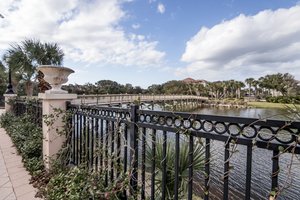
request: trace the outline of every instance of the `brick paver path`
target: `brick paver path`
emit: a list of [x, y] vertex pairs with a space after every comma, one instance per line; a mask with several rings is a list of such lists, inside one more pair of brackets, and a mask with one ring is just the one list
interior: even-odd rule
[[[15, 147], [13, 147], [12, 141], [3, 128], [0, 128], [0, 200], [34, 200], [40, 198], [35, 198], [36, 190], [33, 186], [29, 184], [30, 175], [23, 166], [22, 160], [21, 156], [17, 154]], [[4, 111], [5, 110], [0, 110], [0, 116]]]

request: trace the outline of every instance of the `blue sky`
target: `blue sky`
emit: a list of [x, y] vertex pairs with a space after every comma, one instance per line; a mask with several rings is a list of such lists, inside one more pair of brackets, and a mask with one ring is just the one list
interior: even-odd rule
[[258, 78], [267, 74], [281, 72], [287, 72], [293, 74], [296, 79], [300, 79], [300, 10], [299, 1], [285, 0], [202, 0], [69, 0], [62, 1], [58, 0], [1, 0], [0, 5], [0, 12], [5, 18], [0, 20], [0, 54], [3, 54], [10, 44], [21, 41], [27, 38], [36, 38], [46, 42], [56, 42], [62, 47], [65, 53], [64, 65], [75, 70], [75, 74], [71, 74], [69, 83], [93, 83], [99, 80], [108, 79], [116, 81], [123, 84], [128, 83], [145, 87], [155, 83], [161, 83], [171, 80], [179, 80], [189, 77], [211, 81], [232, 79], [243, 80], [248, 77]]

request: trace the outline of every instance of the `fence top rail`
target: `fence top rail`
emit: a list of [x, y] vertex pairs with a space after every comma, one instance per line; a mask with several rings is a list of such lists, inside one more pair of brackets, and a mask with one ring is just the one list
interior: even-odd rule
[[[137, 114], [142, 115], [159, 116], [176, 118], [176, 117], [184, 119], [202, 120], [211, 121], [231, 123], [243, 124], [263, 126], [267, 126], [283, 128], [287, 127], [295, 129], [300, 129], [300, 121], [277, 120], [273, 119], [263, 118], [252, 118], [240, 117], [236, 117], [217, 115], [210, 115], [181, 112], [161, 111], [145, 110], [139, 109]], [[129, 112], [130, 110], [129, 108], [111, 107], [107, 106], [87, 105], [82, 105], [72, 104], [68, 103], [69, 108], [87, 110], [101, 110], [110, 111]]]
[[107, 97], [128, 97], [132, 96], [137, 97], [149, 96], [154, 97], [166, 97], [168, 96], [173, 97], [177, 97], [194, 98], [199, 98], [208, 99], [208, 97], [204, 97], [195, 95], [183, 95], [167, 94], [156, 95], [152, 94], [94, 94], [90, 95], [78, 95], [78, 98], [86, 98]]
[[[136, 115], [137, 113], [137, 121], [133, 122], [142, 127], [172, 132], [188, 132], [192, 133], [196, 136], [207, 138], [214, 138], [222, 141], [230, 138], [240, 140], [241, 144], [249, 144], [259, 142], [261, 148], [272, 149], [281, 147], [289, 148], [288, 152], [293, 150], [289, 147], [296, 147], [295, 153], [300, 153], [300, 141], [299, 137], [300, 133], [300, 121], [288, 121], [268, 119], [249, 118], [211, 115], [195, 114], [191, 113], [177, 112], [155, 111], [137, 109]], [[89, 117], [111, 120], [115, 118], [131, 123], [132, 116], [131, 110], [127, 108], [91, 106], [83, 105], [69, 105], [69, 108], [75, 113]]]
[[78, 104], [71, 104], [69, 101], [67, 105], [69, 109], [72, 109], [84, 111], [96, 111], [94, 110], [103, 111], [101, 110], [106, 111], [111, 111], [126, 112], [130, 112], [130, 109], [126, 108], [114, 107], [102, 106], [94, 105]]
[[220, 122], [233, 123], [242, 124], [253, 125], [264, 126], [279, 127], [284, 128], [288, 126], [289, 128], [300, 129], [300, 121], [277, 120], [273, 119], [263, 118], [259, 119], [259, 118], [234, 117], [230, 116], [214, 115], [197, 114], [193, 113], [181, 112], [159, 111], [145, 110], [140, 110], [137, 112], [141, 115], [161, 116], [166, 117], [172, 117], [172, 118], [176, 117], [184, 119], [202, 120]]

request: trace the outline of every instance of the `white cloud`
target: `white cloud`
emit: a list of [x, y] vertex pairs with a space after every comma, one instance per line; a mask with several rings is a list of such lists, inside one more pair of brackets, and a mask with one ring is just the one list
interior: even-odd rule
[[165, 8], [164, 4], [160, 3], [159, 3], [157, 7], [157, 12], [160, 12], [158, 13], [163, 14], [165, 12]]
[[140, 24], [136, 23], [138, 24], [132, 24], [132, 28], [135, 29], [139, 29], [140, 28]]
[[295, 6], [288, 9], [279, 9], [274, 11], [268, 10], [263, 11], [253, 16], [249, 16], [241, 15], [231, 20], [225, 21], [210, 28], [202, 27], [199, 32], [186, 43], [186, 49], [180, 60], [190, 63], [184, 68], [177, 69], [177, 75], [188, 76], [198, 76], [209, 79], [231, 79], [229, 78], [243, 79], [250, 76], [259, 77], [269, 73], [288, 72], [296, 76], [300, 80], [300, 73], [299, 69], [300, 63], [300, 6]]
[[0, 19], [0, 52], [8, 48], [11, 43], [15, 42], [19, 42], [27, 38], [38, 38], [43, 41], [52, 42], [56, 42], [65, 50], [66, 59], [88, 63], [113, 64], [128, 66], [153, 66], [161, 63], [165, 53], [157, 50], [157, 42], [147, 40], [144, 36], [139, 35], [132, 39], [129, 33], [126, 33], [120, 25], [120, 21], [126, 19], [126, 13], [122, 9], [122, 4], [129, 0], [95, 0], [91, 1], [69, 0], [62, 1], [60, 0], [24, 0], [14, 1], [0, 1], [0, 13], [4, 15], [5, 19]]
[[149, 0], [149, 2], [150, 4], [156, 2], [156, 0]]

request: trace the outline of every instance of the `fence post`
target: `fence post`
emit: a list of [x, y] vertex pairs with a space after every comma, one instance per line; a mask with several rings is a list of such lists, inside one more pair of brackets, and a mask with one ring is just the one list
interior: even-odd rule
[[139, 105], [133, 104], [131, 106], [131, 116], [130, 135], [130, 163], [132, 166], [132, 174], [130, 180], [131, 191], [130, 192], [131, 194], [135, 194], [137, 190], [138, 182], [138, 127], [136, 123], [138, 122], [138, 117], [137, 112], [139, 108]]
[[[55, 118], [54, 124], [48, 124], [43, 121], [42, 130], [43, 128], [43, 158], [46, 169], [50, 169], [50, 159], [55, 159], [55, 157], [58, 152], [61, 148], [65, 140], [65, 136], [59, 135], [57, 132], [63, 129], [64, 125], [62, 119], [62, 115], [57, 118]], [[63, 111], [67, 110], [66, 109], [66, 102], [77, 98], [77, 94], [63, 94], [43, 93], [39, 93], [38, 95], [39, 99], [42, 99], [43, 116], [49, 116], [53, 114], [55, 115], [58, 113], [55, 113], [55, 109], [59, 109]]]
[[9, 101], [12, 100], [16, 99], [17, 95], [18, 94], [5, 94], [3, 95], [5, 98], [5, 112], [11, 112], [13, 107], [11, 107], [13, 106], [9, 104]]

